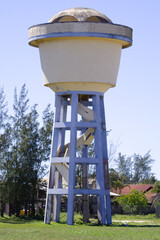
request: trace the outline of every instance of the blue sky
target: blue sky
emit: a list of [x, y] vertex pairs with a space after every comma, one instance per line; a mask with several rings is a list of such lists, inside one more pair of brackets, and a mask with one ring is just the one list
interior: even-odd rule
[[38, 49], [30, 47], [27, 42], [28, 28], [33, 25], [46, 22], [54, 15], [58, 12], [68, 8], [77, 7], [87, 7], [95, 9], [105, 14], [115, 23], [130, 26], [133, 30], [133, 46], [122, 51], [120, 67], [116, 87], [109, 90], [105, 95], [106, 116], [107, 128], [112, 130], [109, 134], [108, 138], [110, 142], [119, 143], [118, 151], [128, 156], [135, 153], [144, 155], [148, 150], [151, 150], [151, 155], [155, 162], [152, 170], [160, 180], [160, 81], [160, 76], [159, 72], [160, 68], [160, 14], [160, 1], [138, 0], [131, 1], [123, 0], [64, 0], [54, 1], [48, 0], [22, 1], [18, 0], [12, 1], [6, 0], [1, 2], [0, 7], [0, 27], [1, 31], [0, 44], [0, 86], [4, 88], [7, 100], [9, 104], [10, 112], [12, 112], [12, 108], [14, 89], [16, 86], [19, 90], [25, 82], [29, 90], [30, 106], [38, 102], [38, 111], [42, 112], [46, 105], [51, 102], [54, 106], [54, 93], [48, 88], [43, 86], [43, 83]]

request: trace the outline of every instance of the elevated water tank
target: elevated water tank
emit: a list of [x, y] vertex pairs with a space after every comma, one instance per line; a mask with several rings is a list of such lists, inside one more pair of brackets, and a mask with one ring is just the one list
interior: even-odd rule
[[29, 43], [31, 46], [38, 47], [40, 52], [41, 65], [43, 73], [44, 85], [50, 87], [54, 92], [65, 91], [94, 91], [103, 92], [107, 91], [110, 87], [114, 87], [116, 83], [120, 60], [121, 53], [121, 49], [131, 46], [132, 42], [132, 29], [126, 26], [115, 24], [107, 17], [101, 13], [95, 10], [86, 8], [73, 8], [61, 12], [57, 14], [52, 18], [50, 19], [48, 23], [36, 25], [29, 28]]

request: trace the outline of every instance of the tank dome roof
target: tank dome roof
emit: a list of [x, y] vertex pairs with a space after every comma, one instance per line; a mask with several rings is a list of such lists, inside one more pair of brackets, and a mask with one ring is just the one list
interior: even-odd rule
[[58, 22], [76, 21], [81, 22], [101, 22], [112, 23], [112, 22], [108, 17], [101, 13], [96, 10], [88, 8], [84, 8], [78, 7], [76, 8], [71, 8], [60, 12], [54, 16], [49, 20], [49, 23]]
[[74, 38], [105, 38], [116, 42], [120, 44], [124, 48], [128, 47], [132, 45], [132, 29], [126, 26], [117, 24], [113, 24], [111, 20], [108, 17], [94, 9], [77, 7], [79, 8], [73, 8], [62, 11], [58, 13], [50, 19], [48, 23], [46, 23], [35, 25], [29, 28], [29, 44], [35, 47], [39, 47], [41, 42], [48, 41], [52, 40], [56, 38], [69, 38], [67, 37]]

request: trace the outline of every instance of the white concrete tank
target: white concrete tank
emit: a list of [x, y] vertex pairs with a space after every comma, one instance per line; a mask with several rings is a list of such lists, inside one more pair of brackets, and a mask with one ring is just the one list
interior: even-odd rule
[[29, 44], [35, 47], [39, 47], [42, 70], [43, 71], [44, 85], [50, 87], [54, 92], [63, 91], [89, 91], [106, 92], [110, 87], [114, 87], [116, 83], [120, 60], [121, 53], [121, 49], [131, 46], [132, 42], [132, 29], [125, 26], [114, 24], [104, 15], [95, 10], [86, 8], [73, 8], [61, 12], [57, 14], [45, 24], [36, 25], [29, 28]]

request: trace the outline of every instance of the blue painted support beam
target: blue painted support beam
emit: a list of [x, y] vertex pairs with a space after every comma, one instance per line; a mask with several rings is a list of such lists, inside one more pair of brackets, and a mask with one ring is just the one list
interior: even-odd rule
[[[48, 192], [47, 194], [46, 200], [45, 215], [44, 222], [48, 224], [50, 224], [51, 219], [51, 215], [52, 205], [51, 206], [52, 200], [52, 194], [51, 196]], [[54, 179], [55, 171], [55, 167], [52, 163], [51, 165], [51, 160], [50, 163], [50, 167], [49, 174], [48, 187], [46, 188], [53, 188], [54, 186]], [[55, 142], [57, 142], [58, 138], [58, 133], [57, 129], [54, 129], [53, 137], [52, 138], [52, 142], [51, 153], [50, 160], [56, 151], [56, 146]], [[54, 145], [53, 143], [54, 141]]]
[[[97, 199], [97, 214], [99, 222], [103, 221], [102, 220], [101, 213], [100, 196], [100, 185], [99, 181], [100, 177], [99, 166], [97, 163], [96, 168], [96, 187], [97, 189], [95, 190], [99, 190], [96, 192], [98, 192]], [[96, 132], [94, 140], [95, 146], [95, 157], [98, 158], [98, 161], [99, 159], [97, 142], [98, 141], [97, 138], [97, 132]], [[93, 104], [93, 108], [95, 120], [97, 119], [97, 117], [96, 112], [97, 114], [96, 105], [96, 96], [93, 96], [93, 100], [92, 98]], [[98, 162], [99, 164], [99, 160]]]
[[58, 188], [49, 188], [48, 191], [49, 196], [50, 194], [55, 195], [53, 194], [57, 195], [60, 194], [64, 195], [68, 194], [68, 189]]
[[[61, 201], [61, 195], [60, 193], [57, 197], [57, 203], [56, 216], [56, 220], [55, 218], [56, 222], [59, 222], [60, 215]], [[62, 189], [62, 177], [60, 173], [59, 174], [58, 185], [59, 189]]]
[[[77, 130], [81, 130], [83, 128], [96, 128], [97, 126], [96, 122], [94, 121], [92, 122], [77, 122], [76, 124]], [[67, 130], [70, 130], [72, 125], [72, 121], [70, 122], [55, 122], [54, 124], [54, 128], [59, 128], [57, 129], [64, 128]]]
[[[92, 102], [86, 101], [81, 101], [82, 104], [86, 106], [92, 106]], [[64, 100], [62, 100], [62, 105], [69, 106], [70, 105], [70, 101]]]
[[[97, 164], [99, 163], [99, 159], [97, 158], [87, 158], [81, 157], [83, 158], [77, 157], [76, 157], [74, 161], [76, 164], [83, 164], [81, 163], [88, 164]], [[69, 157], [53, 157], [52, 159], [51, 157], [51, 162], [55, 164], [56, 163], [69, 163]]]
[[104, 188], [104, 190], [98, 189], [74, 189], [74, 194], [83, 194], [94, 195], [107, 194], [107, 192]]
[[[74, 189], [74, 194], [82, 194], [95, 195], [99, 195], [102, 191], [102, 193], [107, 195], [108, 194], [108, 190], [101, 191], [100, 189]], [[68, 189], [62, 188], [56, 188], [52, 189], [53, 188], [49, 189], [48, 190], [48, 194], [52, 194], [59, 195], [57, 194], [67, 195], [68, 193]]]
[[52, 195], [51, 195], [47, 193], [46, 200], [45, 210], [45, 214], [44, 223], [49, 224], [50, 224], [51, 218], [51, 209]]
[[[56, 121], [60, 122], [61, 123], [66, 121], [66, 114], [67, 106], [66, 106], [62, 104], [63, 100], [64, 100], [62, 96], [57, 96], [58, 104], [57, 102], [56, 109]], [[57, 222], [59, 222], [60, 213], [61, 199], [61, 194], [57, 194], [59, 195], [54, 195], [53, 210], [53, 220]], [[58, 131], [58, 140], [57, 147], [61, 146], [61, 152], [65, 151], [64, 150], [65, 133], [65, 129], [63, 128], [61, 129], [57, 129]], [[57, 171], [56, 170], [55, 181], [55, 188], [57, 188], [61, 189], [62, 187], [62, 178], [61, 174]], [[55, 157], [51, 159], [52, 164], [53, 163], [53, 159], [57, 158]]]
[[97, 95], [101, 96], [105, 95], [101, 92], [89, 91], [62, 91], [60, 92], [56, 92], [56, 96], [60, 96], [58, 95], [63, 96], [68, 96], [73, 94], [78, 95], [85, 95], [90, 96], [94, 95], [92, 96]]
[[[53, 215], [52, 220], [54, 221], [58, 221], [59, 217], [58, 215], [59, 211], [58, 210], [58, 206], [60, 209], [60, 205], [61, 195], [53, 195]], [[61, 105], [62, 99], [62, 97], [60, 96], [56, 96], [56, 106], [55, 104], [56, 109], [55, 118], [55, 122], [57, 122], [61, 121], [62, 103]], [[57, 134], [56, 151], [56, 157], [57, 155], [57, 149], [58, 147], [61, 143], [62, 134], [62, 130], [60, 129], [55, 129], [57, 130]], [[54, 188], [58, 188], [59, 186], [59, 181], [61, 177], [59, 172], [56, 169], [55, 173], [54, 184]], [[52, 163], [52, 158], [51, 161]]]
[[[51, 210], [52, 206], [51, 205], [52, 199], [52, 195], [48, 193], [48, 190], [47, 192], [46, 199], [45, 212], [44, 223], [49, 224], [50, 224], [51, 218]], [[55, 170], [55, 167], [54, 166], [50, 164], [49, 175], [49, 177], [47, 189], [53, 184], [50, 183], [53, 183], [53, 178]], [[52, 154], [53, 144], [53, 140], [52, 143], [51, 152]]]
[[61, 106], [61, 96], [60, 96], [56, 94], [55, 103], [55, 114], [54, 125], [55, 123], [55, 122], [59, 122], [60, 120]]
[[[74, 194], [82, 194], [95, 195], [99, 195], [100, 193], [108, 195], [106, 194], [108, 194], [108, 190], [101, 191], [100, 189], [75, 189], [73, 190]], [[49, 189], [48, 190], [48, 194], [52, 194], [59, 195], [59, 194], [63, 195], [67, 195], [68, 193], [68, 189], [62, 188], [57, 188], [51, 189], [53, 188]]]
[[104, 102], [103, 97], [100, 97], [100, 101], [102, 121], [102, 125], [103, 127], [102, 132], [103, 150], [103, 159], [105, 159], [104, 168], [104, 174], [105, 188], [107, 191], [105, 202], [106, 206], [106, 212], [107, 220], [107, 224], [112, 224], [111, 208], [110, 191], [109, 176], [108, 159], [107, 139], [106, 125], [105, 120], [105, 115]]
[[51, 162], [55, 164], [56, 163], [69, 163], [69, 157], [52, 157], [51, 160]]
[[[61, 146], [61, 152], [64, 152], [65, 135], [65, 129], [63, 128], [61, 129], [60, 129], [59, 133], [58, 146]], [[63, 99], [61, 96], [60, 116], [60, 118], [59, 116], [60, 122], [65, 122], [66, 120], [67, 110], [67, 106], [66, 106], [62, 104]], [[61, 199], [61, 195], [60, 193], [57, 197], [56, 195], [57, 201], [56, 208], [56, 212], [55, 221], [58, 222], [59, 222], [60, 215]], [[58, 182], [58, 188], [61, 189], [62, 187], [62, 176], [59, 172], [58, 179], [57, 178]]]
[[97, 123], [97, 128], [95, 132], [95, 153], [97, 157], [97, 154], [99, 159], [99, 163], [97, 166], [97, 181], [100, 189], [101, 189], [101, 193], [98, 198], [98, 207], [100, 212], [102, 224], [105, 224], [106, 222], [105, 209], [104, 199], [104, 195], [102, 192], [104, 192], [104, 176], [103, 163], [103, 159], [102, 144], [103, 146], [102, 140], [102, 136], [101, 134], [102, 130], [101, 126], [102, 120], [101, 121], [100, 103], [100, 97], [101, 96], [97, 95], [94, 97], [95, 113], [95, 119]]
[[[53, 213], [52, 220], [55, 221], [56, 221], [57, 213], [58, 198], [58, 195], [53, 195]], [[54, 176], [54, 187], [57, 188], [58, 188], [59, 173], [56, 169]]]
[[73, 144], [70, 144], [70, 156], [69, 171], [69, 175], [68, 194], [68, 198], [67, 217], [67, 221], [68, 225], [72, 225], [73, 224], [74, 212], [74, 197], [75, 179], [75, 165], [74, 161], [76, 156], [76, 143], [77, 133], [76, 124], [77, 120], [78, 102], [78, 95], [74, 93], [72, 94], [71, 105], [71, 120], [72, 124], [71, 127], [71, 131], [70, 142]]
[[82, 164], [82, 163], [87, 164], [98, 164], [99, 162], [99, 158], [91, 158], [87, 157], [89, 158], [85, 157], [87, 158], [83, 157], [82, 158], [76, 157], [75, 159], [75, 163], [79, 164], [77, 163]]
[[[67, 114], [67, 106], [63, 106], [62, 104], [61, 109], [60, 122], [66, 122]], [[61, 137], [61, 143], [60, 141], [61, 147], [61, 152], [64, 152], [65, 136], [65, 130], [66, 129], [62, 128]]]
[[[51, 161], [52, 157], [58, 156], [57, 155], [57, 151], [58, 133], [58, 129], [54, 129], [53, 127], [52, 140], [51, 147], [50, 164], [49, 176], [48, 185], [47, 189], [52, 188], [54, 187], [54, 183], [55, 167], [52, 163]], [[47, 192], [46, 201], [45, 212], [45, 216], [44, 221], [46, 224], [50, 224], [51, 219], [52, 201], [52, 195]], [[60, 105], [60, 97], [57, 97], [55, 103], [56, 110], [55, 117], [54, 121], [58, 121], [60, 118], [60, 109], [59, 111]]]

